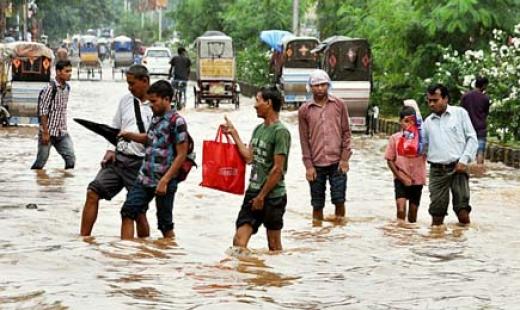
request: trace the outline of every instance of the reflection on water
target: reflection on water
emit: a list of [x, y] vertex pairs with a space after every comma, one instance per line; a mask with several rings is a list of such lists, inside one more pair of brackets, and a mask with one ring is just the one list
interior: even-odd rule
[[[109, 201], [101, 201], [93, 238], [80, 238], [78, 233], [86, 186], [94, 178], [107, 145], [103, 139], [69, 121], [77, 159], [77, 167], [72, 171], [64, 171], [62, 158], [53, 150], [46, 169], [34, 172], [29, 169], [36, 152], [36, 128], [0, 128], [0, 223], [3, 232], [0, 238], [0, 308], [43, 309], [91, 309], [112, 307], [116, 309], [389, 309], [511, 309], [520, 303], [520, 258], [517, 254], [520, 192], [520, 176], [518, 170], [489, 162], [483, 176], [471, 178], [472, 224], [466, 227], [458, 225], [451, 209], [443, 227], [431, 228], [428, 210], [428, 191], [425, 187], [416, 225], [395, 221], [395, 203], [391, 175], [383, 158], [386, 138], [356, 136], [348, 183], [347, 218], [337, 220], [333, 215], [335, 207], [330, 204], [325, 207], [325, 220], [313, 223], [309, 192], [299, 146], [296, 111], [284, 111], [282, 116], [292, 135], [291, 162], [287, 176], [288, 202], [282, 239], [284, 250], [280, 253], [269, 253], [263, 227], [252, 239], [250, 252], [230, 247], [234, 230], [234, 222], [243, 198], [200, 187], [200, 169], [195, 171], [179, 188], [174, 209], [176, 239], [162, 240], [157, 230], [153, 203], [148, 213], [152, 238], [132, 241], [119, 241], [120, 219], [119, 210], [125, 198], [124, 192]], [[258, 122], [250, 99], [242, 98], [240, 111], [235, 111], [232, 105], [222, 105], [218, 110], [205, 105], [193, 110], [193, 94], [189, 92], [188, 107], [184, 112], [201, 159], [203, 139], [212, 140], [225, 113], [235, 123], [244, 141], [248, 141], [253, 128]], [[77, 117], [110, 123], [118, 100], [127, 87], [121, 82], [82, 82], [73, 82], [69, 117]]]

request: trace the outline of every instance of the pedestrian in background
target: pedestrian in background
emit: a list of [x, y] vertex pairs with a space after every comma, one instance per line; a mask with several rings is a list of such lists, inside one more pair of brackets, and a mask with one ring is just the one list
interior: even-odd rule
[[477, 164], [481, 169], [483, 168], [487, 138], [487, 120], [489, 113], [491, 104], [490, 99], [485, 93], [485, 91], [489, 83], [488, 79], [485, 77], [477, 77], [474, 89], [464, 94], [461, 100], [461, 105], [468, 113], [477, 135], [478, 142], [477, 159]]
[[50, 152], [50, 148], [52, 145], [65, 161], [65, 169], [73, 169], [75, 165], [75, 158], [72, 140], [68, 132], [67, 125], [67, 109], [70, 90], [70, 86], [67, 82], [71, 79], [72, 66], [70, 60], [58, 60], [55, 66], [56, 72], [55, 80], [49, 83], [45, 89], [40, 94], [38, 100], [38, 115], [40, 119], [37, 158], [30, 169], [43, 169], [48, 159]]

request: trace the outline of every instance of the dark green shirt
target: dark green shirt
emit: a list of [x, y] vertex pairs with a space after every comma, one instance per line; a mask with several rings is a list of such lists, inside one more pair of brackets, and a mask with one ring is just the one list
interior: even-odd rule
[[253, 156], [250, 181], [248, 190], [253, 191], [260, 191], [262, 187], [267, 180], [269, 174], [274, 165], [274, 155], [285, 155], [285, 161], [283, 169], [283, 174], [280, 180], [268, 195], [268, 198], [274, 198], [282, 196], [286, 193], [284, 181], [284, 176], [287, 170], [288, 164], [288, 159], [291, 142], [290, 131], [279, 121], [266, 127], [264, 124], [258, 125], [253, 132], [250, 144], [253, 150]]

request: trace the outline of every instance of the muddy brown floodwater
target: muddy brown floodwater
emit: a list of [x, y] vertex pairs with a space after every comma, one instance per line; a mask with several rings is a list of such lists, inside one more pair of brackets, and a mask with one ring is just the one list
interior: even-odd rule
[[[102, 82], [73, 81], [70, 103], [69, 125], [77, 156], [77, 168], [70, 172], [63, 170], [63, 161], [53, 149], [45, 170], [36, 172], [29, 169], [36, 152], [36, 130], [32, 128], [0, 128], [0, 305], [2, 309], [359, 309], [516, 309], [520, 303], [520, 263], [518, 229], [520, 221], [520, 171], [490, 163], [484, 176], [471, 179], [472, 223], [470, 227], [459, 227], [451, 209], [445, 230], [431, 230], [427, 209], [429, 198], [425, 188], [416, 226], [396, 225], [392, 178], [383, 158], [386, 137], [370, 138], [358, 135], [353, 138], [354, 153], [348, 178], [348, 219], [340, 224], [324, 221], [321, 226], [312, 224], [309, 192], [302, 163], [298, 137], [296, 112], [285, 111], [280, 114], [290, 129], [293, 139], [287, 177], [288, 203], [282, 235], [284, 251], [276, 256], [267, 252], [264, 228], [251, 240], [251, 254], [236, 255], [229, 249], [234, 231], [234, 223], [242, 197], [200, 187], [201, 170], [195, 170], [179, 188], [174, 209], [176, 236], [174, 241], [162, 241], [156, 226], [154, 205], [148, 215], [153, 230], [150, 239], [134, 241], [119, 241], [120, 222], [119, 209], [125, 198], [124, 192], [109, 202], [103, 200], [92, 238], [79, 238], [79, 223], [87, 185], [95, 175], [107, 144], [104, 140], [71, 121], [74, 116], [109, 123], [116, 107], [117, 101], [127, 90], [124, 82], [107, 80]], [[254, 127], [258, 123], [251, 99], [242, 98], [242, 108], [237, 112], [228, 104], [216, 109], [203, 106], [195, 110], [191, 93], [185, 115], [196, 144], [200, 164], [202, 139], [212, 139], [225, 113], [233, 120], [242, 137], [248, 140]], [[325, 214], [333, 214], [333, 208], [328, 204]]]

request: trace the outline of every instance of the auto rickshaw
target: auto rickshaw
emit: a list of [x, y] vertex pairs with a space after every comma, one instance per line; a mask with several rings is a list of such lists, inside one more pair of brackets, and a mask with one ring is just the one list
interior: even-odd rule
[[113, 63], [112, 70], [112, 74], [113, 80], [115, 77], [115, 72], [120, 71], [123, 79], [126, 69], [134, 63], [134, 44], [131, 38], [124, 36], [119, 36], [114, 38], [112, 44], [112, 57]]
[[40, 43], [32, 42], [14, 42], [4, 46], [2, 55], [1, 76], [1, 82], [2, 96], [1, 105], [4, 116], [7, 115], [3, 122], [11, 125], [26, 124], [38, 124], [38, 117], [37, 113], [38, 101], [38, 97], [41, 90], [49, 83], [50, 79], [54, 56], [52, 50]]
[[80, 60], [77, 69], [77, 76], [79, 81], [82, 72], [86, 72], [87, 75], [87, 79], [94, 77], [96, 72], [98, 73], [100, 79], [102, 79], [102, 66], [98, 56], [97, 37], [90, 35], [81, 36], [79, 44], [79, 52]]
[[221, 32], [217, 31], [208, 31], [196, 39], [197, 67], [196, 73], [197, 83], [194, 87], [195, 101], [195, 108], [204, 101], [209, 104], [218, 107], [221, 102], [228, 102], [234, 104], [236, 109], [239, 109], [239, 99], [240, 87], [236, 80], [235, 59], [232, 43], [232, 38]]
[[331, 93], [336, 96], [344, 100], [349, 112], [351, 129], [357, 131], [365, 131], [367, 126], [366, 121], [366, 115], [369, 104], [370, 95], [372, 87], [372, 58], [370, 45], [366, 39], [360, 38], [352, 38], [341, 36], [333, 36], [325, 40], [313, 51], [320, 54], [322, 69], [328, 73], [332, 81], [332, 86]]
[[303, 37], [289, 36], [284, 39], [283, 44], [283, 58], [279, 75], [279, 80], [278, 84], [284, 98], [285, 104], [292, 104], [299, 106], [311, 98], [312, 94], [306, 90], [309, 76], [315, 69], [319, 68], [319, 63], [318, 54], [311, 52], [319, 45], [319, 39], [312, 37]]

